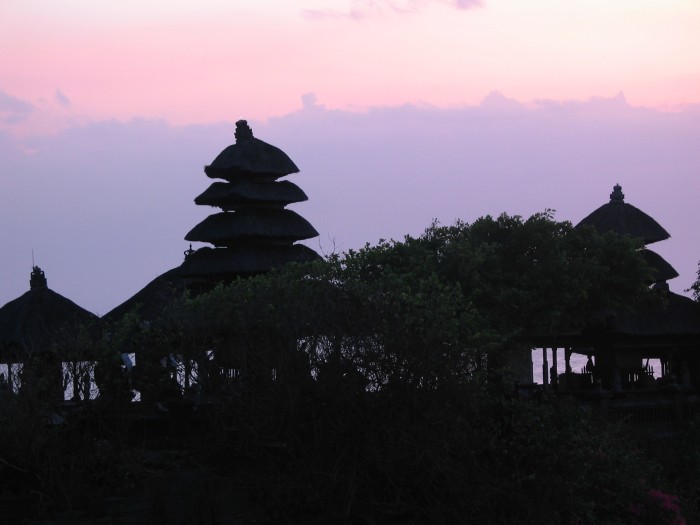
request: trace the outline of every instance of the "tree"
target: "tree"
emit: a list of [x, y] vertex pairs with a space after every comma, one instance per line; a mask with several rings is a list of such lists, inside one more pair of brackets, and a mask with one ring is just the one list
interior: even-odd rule
[[[196, 454], [198, 464], [213, 467], [249, 492], [245, 499], [260, 505], [269, 520], [293, 522], [356, 522], [453, 523], [468, 517], [494, 523], [623, 523], [630, 503], [642, 499], [656, 473], [654, 466], [618, 429], [603, 426], [568, 404], [519, 400], [506, 378], [511, 349], [541, 337], [580, 327], [596, 310], [627, 307], [647, 291], [643, 283], [649, 272], [633, 241], [556, 221], [548, 211], [526, 219], [505, 215], [449, 226], [431, 225], [422, 235], [370, 245], [306, 265], [288, 265], [280, 270], [219, 285], [208, 293], [179, 299], [166, 307], [160, 319], [146, 325], [135, 313], [111, 328], [111, 337], [102, 341], [106, 358], [99, 362], [100, 387], [113, 401], [95, 406], [128, 410], [134, 405], [121, 396], [130, 388], [119, 363], [119, 353], [138, 353], [134, 385], [144, 396], [139, 408], [147, 412], [154, 402], [183, 416], [188, 404], [160, 360], [172, 354], [189, 366], [198, 385], [194, 391], [214, 403], [190, 404], [198, 422], [180, 439], [202, 447]], [[115, 453], [106, 465], [96, 446], [84, 453], [103, 472], [116, 471], [122, 457]], [[107, 438], [118, 444], [118, 433]]]
[[700, 302], [700, 261], [698, 264], [697, 276], [696, 280], [687, 291], [691, 291], [694, 299], [699, 302]]

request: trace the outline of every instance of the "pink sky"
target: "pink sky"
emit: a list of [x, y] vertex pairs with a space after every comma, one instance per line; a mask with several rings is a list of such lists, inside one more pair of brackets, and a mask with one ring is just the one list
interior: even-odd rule
[[673, 238], [652, 246], [682, 274], [670, 287], [680, 293], [692, 283], [700, 254], [700, 148], [700, 3], [696, 0], [219, 0], [61, 0], [5, 0], [0, 3], [0, 237], [3, 253], [0, 275], [0, 306], [26, 291], [33, 249], [53, 289], [99, 315], [108, 312], [159, 274], [181, 263], [185, 233], [212, 211], [191, 202], [209, 184], [201, 169], [233, 140], [233, 123], [241, 117], [251, 121], [256, 136], [285, 150], [302, 170], [291, 179], [309, 195], [310, 201], [291, 206], [315, 226], [321, 237], [308, 244], [318, 251], [345, 250], [383, 239], [419, 234], [435, 217], [447, 225], [458, 218], [471, 222], [483, 214], [530, 214], [554, 207], [557, 219], [576, 222], [606, 201], [614, 183], [620, 182], [629, 202], [655, 217]]
[[[259, 120], [298, 109], [300, 94], [313, 91], [326, 107], [347, 109], [413, 103], [452, 107], [477, 103], [490, 92], [497, 89], [524, 103], [538, 99], [584, 99], [624, 92], [629, 104], [667, 108], [700, 102], [700, 3], [695, 0], [430, 0], [236, 0], [145, 0], [86, 1], [6, 0], [0, 4], [0, 49], [4, 50], [0, 68], [0, 90], [26, 101], [58, 118], [127, 119], [135, 116], [163, 118], [174, 124], [217, 122], [244, 114]], [[57, 89], [71, 102], [70, 108], [51, 106]]]

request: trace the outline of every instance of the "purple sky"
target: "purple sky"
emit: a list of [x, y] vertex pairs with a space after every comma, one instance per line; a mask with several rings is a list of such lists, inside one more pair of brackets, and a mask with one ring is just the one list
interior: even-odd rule
[[290, 179], [303, 188], [311, 200], [291, 207], [311, 221], [322, 236], [308, 243], [320, 252], [343, 251], [379, 240], [420, 234], [436, 217], [444, 224], [504, 212], [526, 216], [553, 207], [558, 219], [576, 222], [607, 201], [614, 183], [621, 183], [628, 202], [655, 217], [673, 238], [653, 246], [682, 274], [670, 286], [680, 293], [693, 282], [700, 253], [698, 197], [700, 190], [700, 3], [695, 0], [371, 0], [66, 0], [5, 0], [0, 3], [0, 237], [3, 246], [0, 276], [0, 305], [27, 291], [32, 257], [45, 270], [50, 287], [99, 315], [110, 311], [159, 274], [181, 263], [185, 233], [213, 210], [195, 206], [192, 200], [210, 184], [202, 168], [233, 140], [234, 121], [248, 118], [256, 136], [285, 150], [302, 170]]
[[[290, 206], [313, 224], [321, 236], [307, 243], [320, 252], [344, 251], [385, 238], [401, 239], [405, 234], [419, 235], [434, 217], [446, 225], [459, 218], [470, 222], [483, 215], [506, 213], [527, 216], [552, 207], [557, 219], [576, 222], [607, 201], [614, 184], [621, 183], [627, 201], [654, 217], [673, 237], [652, 246], [682, 274], [669, 285], [680, 293], [692, 283], [700, 254], [700, 105], [690, 105], [672, 112], [630, 106], [623, 95], [579, 101], [539, 101], [523, 105], [494, 91], [478, 105], [447, 109], [426, 105], [379, 106], [360, 111], [325, 108], [311, 92], [301, 97], [297, 110], [260, 122], [249, 118], [255, 136], [283, 149], [302, 170], [289, 178], [308, 194], [309, 202]], [[181, 263], [186, 232], [215, 209], [195, 205], [192, 200], [211, 183], [202, 170], [222, 149], [233, 142], [234, 120], [249, 117], [242, 113], [218, 124], [176, 126], [157, 119], [106, 120], [72, 124], [53, 134], [17, 134], [0, 130], [1, 181], [0, 204], [0, 238], [3, 244], [0, 280], [0, 305], [27, 291], [32, 258], [46, 271], [49, 287], [101, 316], [125, 300], [159, 274]], [[0, 91], [0, 117], [5, 123], [25, 119], [35, 108], [32, 102]], [[67, 97], [57, 90], [56, 101], [71, 104]]]

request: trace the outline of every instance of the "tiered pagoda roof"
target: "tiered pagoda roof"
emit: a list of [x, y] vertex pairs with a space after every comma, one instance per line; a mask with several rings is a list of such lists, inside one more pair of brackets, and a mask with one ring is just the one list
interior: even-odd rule
[[651, 217], [632, 205], [624, 202], [624, 196], [620, 185], [616, 183], [610, 196], [610, 201], [597, 209], [582, 220], [577, 226], [586, 225], [592, 226], [602, 234], [611, 231], [622, 235], [628, 235], [641, 240], [646, 245], [670, 238], [670, 234]]
[[[635, 310], [618, 312], [606, 311], [600, 312], [597, 318], [591, 320], [590, 324], [583, 333], [575, 336], [592, 344], [596, 341], [605, 341], [609, 344], [661, 345], [695, 343], [700, 333], [700, 306], [693, 300], [670, 291], [666, 281], [678, 277], [678, 272], [658, 254], [644, 247], [640, 252], [653, 270], [651, 281], [654, 289], [664, 300], [633, 305]], [[624, 195], [618, 183], [610, 196], [610, 202], [600, 207], [581, 221], [576, 227], [587, 225], [592, 226], [602, 233], [610, 231], [620, 234], [633, 236], [646, 244], [670, 238], [670, 234], [648, 215], [631, 205], [624, 202]]]
[[222, 179], [226, 182], [215, 182], [194, 200], [196, 204], [219, 207], [222, 211], [209, 216], [193, 228], [184, 238], [189, 241], [210, 243], [214, 246], [201, 248], [187, 256], [179, 272], [184, 277], [216, 280], [242, 275], [262, 273], [289, 262], [304, 262], [320, 258], [313, 250], [295, 242], [315, 237], [319, 234], [309, 222], [293, 211], [284, 208], [289, 204], [307, 200], [306, 194], [294, 183], [276, 180], [300, 170], [282, 150], [254, 137], [246, 121], [242, 120], [236, 123], [236, 143], [224, 149], [205, 170], [207, 177]]
[[[627, 235], [639, 240], [645, 245], [668, 239], [670, 235], [656, 220], [632, 205], [624, 202], [624, 195], [620, 185], [616, 183], [610, 196], [610, 201], [597, 209], [584, 218], [576, 227], [591, 226], [601, 233], [613, 232], [622, 235]], [[652, 282], [663, 282], [679, 276], [678, 272], [658, 254], [645, 247], [641, 254], [653, 269]]]

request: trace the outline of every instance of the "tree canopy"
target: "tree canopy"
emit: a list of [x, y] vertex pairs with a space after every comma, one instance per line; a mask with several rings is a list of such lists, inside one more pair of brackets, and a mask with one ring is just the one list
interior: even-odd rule
[[699, 302], [700, 302], [700, 261], [698, 264], [697, 276], [696, 280], [687, 291], [691, 291], [694, 299]]
[[525, 345], [542, 337], [581, 327], [593, 313], [606, 308], [626, 308], [645, 292], [649, 272], [633, 240], [612, 234], [599, 235], [592, 229], [574, 229], [570, 223], [554, 221], [550, 211], [526, 219], [516, 216], [483, 217], [471, 224], [459, 222], [451, 226], [431, 225], [422, 235], [365, 246], [309, 265], [289, 265], [279, 271], [222, 285], [206, 294], [184, 300], [171, 311], [171, 325], [165, 332], [178, 338], [170, 344], [178, 348], [188, 341], [190, 346], [182, 349], [184, 354], [201, 353], [204, 348], [218, 350], [221, 359], [239, 369], [252, 360], [265, 361], [268, 367], [283, 368], [281, 360], [299, 360], [299, 354], [291, 351], [296, 342], [314, 374], [331, 359], [345, 364], [373, 390], [394, 384], [426, 388], [448, 381], [468, 381], [483, 373], [488, 353], [505, 352], [514, 345]]
[[[558, 222], [549, 211], [526, 218], [504, 215], [444, 226], [434, 223], [420, 236], [384, 241], [308, 264], [291, 264], [273, 272], [218, 285], [207, 293], [183, 297], [165, 306], [160, 318], [145, 322], [134, 312], [109, 328], [108, 335], [95, 344], [105, 353], [95, 372], [101, 387], [95, 410], [85, 416], [102, 436], [93, 441], [87, 425], [39, 431], [40, 423], [6, 433], [0, 443], [22, 460], [22, 470], [57, 473], [41, 479], [42, 490], [59, 502], [76, 487], [85, 492], [86, 484], [66, 486], [81, 457], [99, 466], [84, 474], [87, 481], [106, 471], [111, 481], [143, 475], [129, 432], [131, 416], [120, 419], [99, 406], [130, 407], [130, 387], [140, 390], [143, 410], [153, 407], [187, 421], [178, 445], [187, 448], [183, 463], [200, 465], [233, 482], [249, 504], [262, 510], [265, 520], [292, 523], [456, 523], [468, 517], [479, 523], [670, 523], [680, 513], [662, 506], [673, 501], [660, 467], [631, 435], [557, 399], [520, 399], [508, 379], [510, 356], [547, 336], [581, 328], [597, 311], [628, 308], [646, 294], [650, 272], [634, 240]], [[691, 494], [697, 490], [697, 445], [683, 447], [684, 470], [677, 470], [678, 485]], [[137, 354], [133, 375], [126, 384], [120, 354]], [[0, 408], [0, 419], [8, 424], [20, 421], [9, 402]], [[176, 375], [191, 377], [189, 397], [174, 380]], [[76, 452], [70, 441], [84, 443]]]

